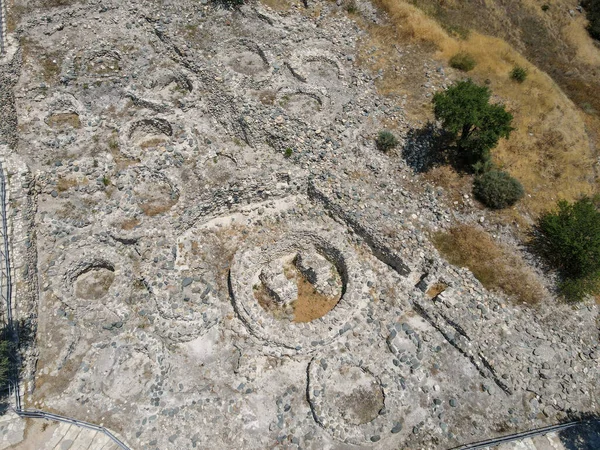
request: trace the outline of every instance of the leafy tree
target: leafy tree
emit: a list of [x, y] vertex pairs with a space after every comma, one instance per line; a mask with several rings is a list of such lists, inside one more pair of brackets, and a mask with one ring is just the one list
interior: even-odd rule
[[581, 3], [584, 8], [585, 8], [587, 17], [589, 21], [588, 30], [591, 36], [595, 39], [600, 40], [600, 0], [583, 0]]
[[586, 294], [592, 294], [597, 292], [600, 285], [600, 214], [598, 210], [599, 198], [584, 197], [573, 203], [559, 200], [557, 210], [546, 213], [538, 220], [535, 244], [547, 261], [559, 271], [563, 278], [560, 287], [564, 295], [571, 300], [580, 300]]
[[435, 118], [441, 121], [444, 129], [452, 135], [456, 142], [457, 147], [462, 157], [471, 165], [484, 161], [490, 161], [490, 150], [496, 146], [500, 138], [508, 138], [513, 129], [511, 125], [513, 117], [510, 113], [506, 111], [504, 105], [489, 104], [491, 93], [487, 87], [477, 85], [470, 80], [461, 81], [450, 87], [443, 92], [436, 93], [433, 98]]

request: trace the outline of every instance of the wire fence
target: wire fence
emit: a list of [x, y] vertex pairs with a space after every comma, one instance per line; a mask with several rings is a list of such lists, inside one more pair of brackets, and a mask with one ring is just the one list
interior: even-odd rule
[[6, 41], [7, 37], [7, 17], [6, 0], [0, 0], [0, 56], [4, 54], [7, 45]]
[[7, 336], [11, 341], [14, 349], [11, 353], [15, 356], [11, 362], [8, 375], [9, 397], [14, 397], [15, 405], [13, 409], [16, 414], [24, 418], [37, 418], [62, 422], [97, 431], [104, 434], [123, 450], [131, 450], [125, 444], [106, 428], [83, 421], [55, 414], [37, 410], [23, 409], [20, 388], [20, 371], [21, 363], [19, 357], [19, 332], [18, 327], [15, 323], [13, 314], [12, 289], [13, 285], [12, 278], [12, 269], [10, 257], [10, 237], [8, 227], [8, 203], [9, 199], [6, 190], [6, 180], [1, 160], [0, 163], [0, 272], [0, 299], [6, 306], [6, 313], [2, 316]]

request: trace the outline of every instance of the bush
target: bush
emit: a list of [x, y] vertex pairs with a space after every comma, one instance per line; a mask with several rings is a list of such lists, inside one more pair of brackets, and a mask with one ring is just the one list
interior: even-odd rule
[[459, 82], [442, 92], [436, 93], [433, 98], [435, 118], [442, 122], [443, 129], [455, 140], [459, 155], [467, 163], [472, 166], [480, 162], [487, 163], [490, 159], [490, 150], [497, 145], [500, 138], [508, 138], [513, 129], [511, 125], [513, 116], [505, 110], [504, 105], [489, 104], [491, 94], [488, 88], [484, 86], [479, 86], [470, 80]]
[[476, 62], [474, 58], [469, 54], [464, 52], [460, 52], [451, 57], [449, 61], [450, 66], [454, 68], [462, 71], [467, 72], [471, 70], [476, 66]]
[[600, 273], [600, 213], [597, 208], [596, 204], [599, 200], [584, 197], [573, 203], [565, 201], [559, 201], [557, 210], [544, 214], [539, 221], [538, 228], [541, 237], [537, 244], [542, 244], [543, 253], [553, 266], [562, 272], [565, 276], [573, 278], [581, 278]]
[[588, 21], [589, 21], [588, 30], [591, 36], [595, 39], [600, 40], [600, 0], [583, 0], [581, 3], [584, 8], [585, 8]]
[[473, 189], [474, 195], [487, 206], [494, 209], [502, 209], [513, 205], [524, 196], [524, 191], [522, 186], [519, 181], [512, 177], [508, 173], [498, 170], [491, 170], [477, 177], [474, 182]]
[[520, 83], [524, 82], [527, 77], [528, 73], [526, 69], [522, 67], [518, 66], [515, 66], [511, 72], [510, 75], [511, 79]]
[[386, 152], [394, 148], [398, 145], [398, 141], [394, 135], [388, 131], [384, 130], [380, 131], [376, 139], [376, 145], [379, 150]]
[[237, 8], [238, 8], [244, 4], [244, 0], [213, 0], [214, 3], [222, 6], [228, 9]]
[[545, 12], [549, 10], [550, 6], [549, 4], [545, 4], [541, 6], [542, 11], [544, 11]]

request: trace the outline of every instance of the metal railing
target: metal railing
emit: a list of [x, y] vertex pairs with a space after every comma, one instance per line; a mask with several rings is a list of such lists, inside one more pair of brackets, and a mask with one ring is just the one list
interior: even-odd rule
[[1, 160], [0, 163], [0, 241], [0, 295], [0, 299], [6, 306], [6, 313], [4, 317], [5, 327], [14, 344], [16, 361], [12, 361], [9, 377], [9, 395], [14, 396], [15, 405], [13, 409], [16, 414], [24, 418], [38, 418], [62, 422], [97, 431], [104, 434], [123, 450], [131, 450], [125, 444], [106, 428], [87, 422], [43, 411], [23, 409], [21, 400], [19, 368], [21, 364], [19, 360], [19, 343], [18, 326], [14, 325], [12, 294], [12, 270], [10, 256], [10, 237], [8, 227], [8, 218], [7, 214], [8, 198], [6, 190], [6, 181]]
[[499, 445], [505, 443], [511, 442], [544, 435], [554, 432], [558, 432], [578, 426], [582, 426], [598, 422], [598, 420], [579, 420], [556, 425], [549, 426], [510, 435], [487, 440], [455, 447], [451, 450], [477, 450]]
[[57, 421], [72, 424], [84, 428], [103, 433], [108, 437], [123, 450], [130, 450], [128, 447], [106, 428], [88, 422], [82, 421], [51, 413], [49, 413], [37, 410], [14, 410], [20, 417], [29, 418], [38, 418]]
[[3, 55], [6, 50], [7, 42], [6, 43], [7, 37], [7, 15], [6, 0], [0, 0], [0, 56]]

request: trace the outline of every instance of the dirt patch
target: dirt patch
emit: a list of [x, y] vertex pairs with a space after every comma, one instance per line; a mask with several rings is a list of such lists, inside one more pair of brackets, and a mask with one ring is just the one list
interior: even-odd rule
[[442, 283], [436, 283], [430, 287], [427, 291], [426, 294], [430, 299], [434, 298], [441, 293], [445, 291], [448, 287], [446, 284]]
[[296, 300], [287, 305], [279, 305], [269, 294], [265, 286], [261, 283], [254, 286], [254, 296], [263, 309], [269, 312], [279, 320], [287, 319], [297, 323], [306, 323], [321, 318], [331, 311], [337, 304], [341, 297], [341, 292], [335, 296], [327, 296], [320, 293], [306, 278], [295, 265], [292, 260], [283, 267], [285, 276], [290, 280], [295, 281], [298, 289], [298, 295]]
[[78, 181], [77, 180], [72, 178], [60, 177], [57, 183], [57, 190], [60, 192], [64, 192], [78, 185]]
[[301, 92], [284, 95], [280, 100], [280, 105], [289, 112], [300, 115], [310, 115], [320, 111], [321, 109], [321, 103], [314, 96]]
[[237, 53], [228, 60], [227, 64], [236, 72], [250, 76], [260, 73], [267, 69], [268, 67], [260, 56], [260, 55], [250, 51], [244, 51], [246, 52]]
[[164, 181], [150, 179], [139, 181], [134, 189], [136, 197], [136, 202], [145, 215], [150, 217], [165, 213], [171, 209], [179, 200], [179, 195], [175, 192], [170, 184]]
[[121, 229], [126, 230], [131, 230], [138, 226], [141, 222], [140, 220], [136, 218], [132, 218], [124, 221], [121, 224]]
[[367, 373], [359, 367], [353, 366], [343, 366], [330, 380], [331, 389], [327, 395], [327, 400], [333, 402], [337, 408], [339, 415], [348, 423], [354, 425], [362, 425], [370, 422], [378, 417], [380, 412], [384, 407], [384, 396], [381, 387], [374, 377]]
[[69, 127], [77, 129], [81, 128], [81, 123], [78, 114], [74, 113], [57, 113], [49, 116], [47, 120], [47, 124], [52, 128], [64, 129]]
[[107, 293], [114, 280], [115, 275], [114, 270], [102, 267], [94, 267], [78, 276], [75, 285], [75, 294], [78, 298], [90, 300], [97, 300], [103, 298]]
[[149, 139], [141, 142], [139, 145], [140, 148], [145, 150], [151, 148], [155, 148], [160, 146], [166, 144], [166, 140], [162, 138], [151, 138]]

